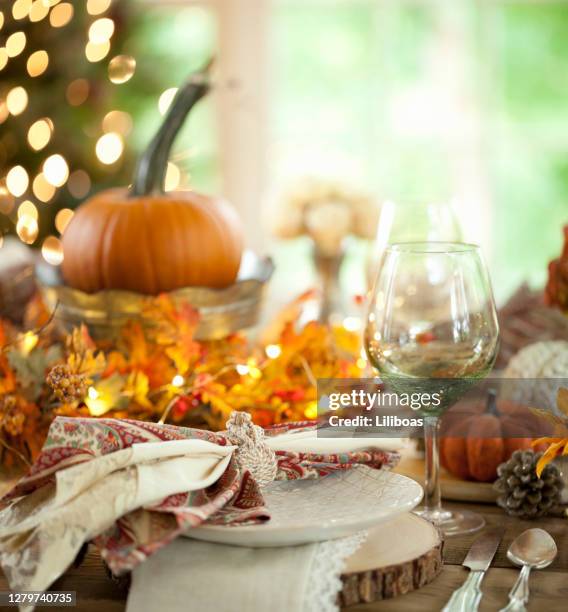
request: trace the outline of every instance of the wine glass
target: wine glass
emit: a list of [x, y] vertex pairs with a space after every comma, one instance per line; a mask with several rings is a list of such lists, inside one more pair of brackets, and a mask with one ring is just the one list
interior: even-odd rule
[[490, 281], [478, 247], [470, 244], [446, 242], [396, 243], [385, 248], [371, 295], [365, 331], [365, 346], [369, 360], [385, 382], [390, 383], [397, 392], [440, 392], [440, 406], [422, 406], [420, 413], [424, 420], [426, 464], [424, 508], [418, 513], [438, 525], [446, 535], [470, 533], [484, 526], [483, 518], [471, 512], [450, 512], [442, 509], [440, 492], [438, 439], [440, 416], [479, 379], [486, 376], [494, 364], [498, 348], [499, 333], [496, 311]]
[[439, 241], [460, 242], [463, 238], [461, 228], [451, 203], [447, 201], [419, 201], [415, 200], [397, 201], [388, 200], [382, 203], [375, 239], [367, 261], [367, 283], [370, 289], [376, 276], [379, 263], [386, 247], [390, 244], [404, 242], [431, 241]]

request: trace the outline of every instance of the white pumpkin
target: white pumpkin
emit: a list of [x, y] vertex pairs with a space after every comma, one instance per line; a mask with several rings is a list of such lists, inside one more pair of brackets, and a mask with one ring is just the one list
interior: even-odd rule
[[556, 409], [556, 397], [559, 388], [566, 385], [561, 379], [568, 379], [568, 341], [541, 341], [527, 346], [520, 350], [510, 361], [503, 374], [504, 379], [525, 379], [527, 382], [511, 383], [511, 398], [525, 405], [546, 409]]

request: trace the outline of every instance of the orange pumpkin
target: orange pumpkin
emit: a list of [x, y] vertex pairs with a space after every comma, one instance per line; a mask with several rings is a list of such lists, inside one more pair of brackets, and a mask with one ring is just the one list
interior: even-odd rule
[[144, 294], [155, 294], [188, 286], [225, 287], [236, 281], [243, 248], [243, 234], [238, 216], [229, 204], [220, 199], [192, 192], [163, 193], [163, 188], [169, 152], [174, 139], [192, 106], [207, 93], [209, 86], [204, 74], [199, 74], [180, 89], [160, 129], [139, 162], [131, 190], [117, 189], [100, 192], [79, 207], [64, 233], [62, 275], [68, 286], [90, 293], [106, 289], [128, 290]]
[[533, 439], [542, 436], [542, 422], [525, 407], [507, 400], [497, 400], [494, 393], [490, 391], [486, 405], [482, 402], [461, 403], [447, 413], [442, 421], [440, 444], [440, 461], [444, 468], [459, 478], [484, 482], [493, 482], [497, 476], [497, 467], [509, 458], [515, 450], [531, 448]]

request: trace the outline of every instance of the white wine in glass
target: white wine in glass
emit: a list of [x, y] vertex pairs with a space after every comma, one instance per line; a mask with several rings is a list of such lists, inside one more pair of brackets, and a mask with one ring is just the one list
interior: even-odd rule
[[473, 532], [485, 525], [483, 519], [472, 512], [448, 512], [441, 507], [439, 475], [438, 433], [440, 416], [478, 380], [486, 376], [493, 366], [498, 350], [499, 332], [496, 311], [489, 277], [478, 247], [470, 244], [451, 242], [410, 242], [390, 245], [386, 248], [379, 266], [370, 301], [365, 331], [365, 346], [369, 360], [380, 376], [396, 390], [402, 392], [440, 393], [440, 405], [423, 407], [426, 466], [424, 508], [419, 513], [432, 521], [448, 536]]

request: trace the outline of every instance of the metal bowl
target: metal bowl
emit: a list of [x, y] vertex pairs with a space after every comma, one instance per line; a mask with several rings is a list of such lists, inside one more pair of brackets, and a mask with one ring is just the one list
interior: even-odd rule
[[[274, 270], [273, 262], [269, 257], [261, 258], [251, 251], [244, 252], [237, 280], [233, 285], [222, 289], [214, 289], [202, 287], [187, 287], [167, 293], [175, 303], [187, 303], [198, 310], [200, 316], [195, 339], [202, 340], [221, 339], [232, 333], [254, 326], [259, 321], [266, 285]], [[142, 309], [149, 296], [123, 290], [106, 290], [93, 294], [88, 294], [64, 285], [59, 268], [42, 262], [35, 268], [40, 289], [48, 307], [55, 310], [54, 319], [60, 329], [67, 332], [81, 324], [86, 324], [93, 338], [101, 340], [113, 340], [128, 320], [141, 320], [145, 326], [149, 322], [141, 316]]]

